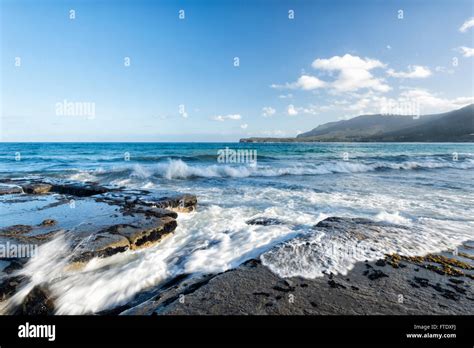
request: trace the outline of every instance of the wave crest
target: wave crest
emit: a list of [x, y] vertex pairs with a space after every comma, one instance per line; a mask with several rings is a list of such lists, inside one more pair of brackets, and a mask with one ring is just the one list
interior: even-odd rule
[[459, 162], [437, 161], [407, 161], [399, 163], [377, 162], [367, 163], [352, 161], [329, 161], [325, 163], [315, 163], [295, 164], [291, 166], [275, 165], [250, 165], [243, 164], [239, 165], [217, 164], [207, 165], [189, 164], [179, 159], [174, 161], [170, 159], [167, 163], [159, 163], [154, 166], [143, 166], [137, 163], [131, 166], [114, 168], [107, 170], [97, 170], [90, 172], [83, 172], [75, 173], [69, 178], [74, 179], [82, 179], [92, 181], [95, 177], [101, 181], [112, 181], [128, 179], [135, 179], [142, 180], [154, 177], [163, 178], [170, 180], [181, 179], [206, 178], [233, 178], [256, 177], [272, 177], [290, 175], [318, 175], [344, 173], [348, 174], [390, 170], [429, 170], [446, 168], [461, 169], [474, 169], [474, 161], [470, 160]]

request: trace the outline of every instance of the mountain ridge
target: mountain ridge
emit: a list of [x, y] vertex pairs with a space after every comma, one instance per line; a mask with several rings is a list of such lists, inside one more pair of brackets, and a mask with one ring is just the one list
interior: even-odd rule
[[261, 138], [257, 137], [240, 139], [240, 142], [474, 142], [474, 103], [462, 108], [444, 113], [419, 116], [391, 115], [362, 115], [346, 120], [336, 121], [323, 124], [294, 138]]

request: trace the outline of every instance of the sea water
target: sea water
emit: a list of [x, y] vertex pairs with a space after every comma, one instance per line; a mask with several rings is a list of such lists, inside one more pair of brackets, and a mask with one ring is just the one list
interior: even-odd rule
[[[93, 313], [125, 303], [139, 292], [181, 274], [217, 273], [237, 266], [248, 259], [260, 257], [264, 265], [282, 277], [300, 276], [313, 279], [329, 272], [346, 274], [357, 261], [380, 258], [385, 253], [396, 252], [409, 255], [418, 255], [456, 248], [464, 241], [474, 239], [474, 144], [334, 143], [296, 143], [280, 144], [222, 143], [1, 143], [0, 148], [0, 178], [38, 178], [97, 182], [103, 185], [147, 190], [158, 194], [169, 191], [195, 194], [199, 200], [197, 212], [179, 214], [177, 228], [172, 236], [150, 248], [118, 254], [106, 259], [93, 259], [84, 269], [65, 271], [62, 253], [67, 251], [64, 238], [60, 236], [38, 248], [38, 256], [30, 260], [21, 273], [31, 277], [30, 285], [15, 295], [16, 300], [21, 299], [34, 284], [46, 281], [57, 298], [56, 307], [59, 314]], [[347, 217], [362, 217], [403, 227], [384, 234], [376, 233], [365, 240], [363, 249], [352, 236], [328, 233], [313, 227], [320, 221], [330, 216]], [[218, 161], [219, 151], [227, 149], [256, 151], [256, 161]], [[256, 217], [274, 218], [282, 223], [275, 225], [248, 225], [247, 221]], [[2, 227], [13, 223], [9, 214], [0, 211]]]

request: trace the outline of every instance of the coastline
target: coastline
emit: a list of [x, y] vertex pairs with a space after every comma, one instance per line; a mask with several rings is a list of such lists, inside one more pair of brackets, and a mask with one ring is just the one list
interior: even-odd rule
[[[135, 315], [223, 315], [247, 314], [251, 315], [354, 314], [360, 315], [371, 314], [471, 314], [474, 310], [474, 295], [472, 287], [474, 276], [474, 243], [470, 241], [464, 244], [457, 255], [445, 253], [413, 257], [388, 255], [383, 259], [356, 263], [347, 274], [328, 274], [312, 279], [300, 277], [280, 277], [263, 264], [260, 259], [251, 258], [239, 266], [222, 273], [212, 274], [183, 274], [140, 291], [126, 302], [94, 314]], [[178, 214], [194, 211], [197, 207], [197, 197], [182, 195], [151, 200], [148, 191], [103, 188], [92, 183], [85, 184], [75, 183], [57, 185], [38, 181], [10, 181], [7, 187], [4, 180], [2, 188], [3, 198], [14, 204], [22, 199], [43, 201], [50, 198], [42, 210], [49, 218], [36, 225], [20, 224], [1, 228], [1, 239], [33, 242], [41, 245], [58, 237], [68, 225], [68, 219], [82, 220], [81, 209], [85, 213], [106, 207], [102, 215], [87, 228], [75, 231], [69, 250], [64, 255], [66, 269], [80, 269], [94, 258], [106, 259], [130, 250], [150, 247], [159, 243], [176, 229], [176, 218]], [[4, 307], [3, 314], [50, 315], [56, 312], [55, 298], [49, 288], [53, 283], [31, 283], [22, 271], [26, 260], [10, 257], [1, 272], [1, 296]], [[367, 220], [330, 217], [317, 224], [314, 228], [329, 228], [334, 234], [347, 229], [362, 241], [369, 230], [392, 228], [392, 226]], [[275, 219], [257, 219], [246, 223], [262, 225], [279, 224]], [[8, 301], [22, 290], [24, 296], [14, 303]], [[78, 210], [72, 210], [67, 206], [74, 197]], [[67, 209], [74, 213], [59, 218], [61, 209]], [[275, 250], [283, 244], [278, 244], [269, 251]]]

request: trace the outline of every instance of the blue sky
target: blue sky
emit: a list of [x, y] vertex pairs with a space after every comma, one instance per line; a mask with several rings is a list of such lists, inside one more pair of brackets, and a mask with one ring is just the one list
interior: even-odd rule
[[[412, 110], [425, 114], [447, 111], [473, 102], [474, 34], [473, 5], [472, 0], [344, 1], [273, 1], [269, 0], [253, 1], [93, 1], [23, 1], [1, 0], [1, 141], [233, 141], [250, 136], [293, 136], [323, 123], [370, 113], [401, 113]], [[185, 18], [179, 19], [179, 10], [184, 10]], [[239, 57], [239, 66], [234, 66], [234, 57]], [[70, 10], [75, 10], [75, 19], [70, 18]], [[294, 19], [289, 18], [289, 10], [294, 10]], [[93, 106], [88, 113], [79, 109]], [[70, 112], [60, 111], [67, 104]], [[125, 67], [126, 56], [131, 64]]]

